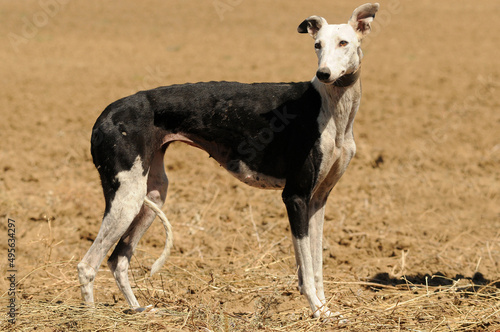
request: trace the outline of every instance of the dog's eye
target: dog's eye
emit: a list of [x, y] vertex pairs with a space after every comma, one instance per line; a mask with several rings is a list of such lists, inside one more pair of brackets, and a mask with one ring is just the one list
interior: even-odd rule
[[339, 46], [342, 47], [344, 47], [348, 45], [348, 42], [344, 40], [343, 40], [339, 42]]
[[320, 42], [316, 42], [314, 46], [316, 50], [317, 48], [317, 50], [321, 49], [321, 43]]

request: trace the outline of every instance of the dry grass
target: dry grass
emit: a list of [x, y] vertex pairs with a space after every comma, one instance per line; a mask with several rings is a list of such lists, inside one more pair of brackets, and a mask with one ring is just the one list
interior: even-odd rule
[[[16, 331], [46, 330], [55, 331], [155, 331], [160, 330], [177, 331], [328, 331], [333, 330], [362, 331], [495, 331], [499, 328], [500, 304], [500, 281], [487, 281], [479, 274], [471, 278], [458, 277], [451, 279], [441, 275], [425, 276], [409, 280], [405, 277], [391, 279], [388, 275], [381, 275], [370, 281], [333, 281], [327, 278], [326, 286], [335, 290], [335, 294], [330, 300], [330, 306], [336, 309], [343, 319], [324, 320], [311, 318], [308, 307], [300, 306], [279, 310], [279, 305], [289, 299], [296, 302], [295, 275], [281, 276], [269, 274], [265, 267], [254, 269], [236, 259], [234, 269], [245, 272], [236, 276], [230, 272], [220, 275], [201, 273], [178, 266], [180, 258], [168, 264], [168, 270], [148, 279], [148, 269], [140, 266], [133, 268], [133, 284], [140, 302], [153, 304], [155, 309], [146, 313], [135, 313], [121, 303], [99, 304], [93, 309], [84, 306], [75, 299], [67, 300], [65, 294], [68, 290], [77, 288], [76, 273], [70, 272], [76, 261], [61, 262], [43, 266], [29, 274], [18, 286], [21, 296], [17, 303], [18, 311]], [[23, 291], [28, 278], [33, 278], [36, 273], [44, 275], [45, 287], [38, 287], [39, 293]], [[112, 278], [103, 273], [98, 284], [97, 293], [114, 286]], [[249, 303], [250, 310], [237, 311], [232, 304], [238, 302]], [[13, 326], [4, 321], [0, 326], [1, 330], [9, 330]], [[228, 295], [239, 300], [225, 303]], [[273, 260], [266, 264], [280, 264], [283, 260]]]

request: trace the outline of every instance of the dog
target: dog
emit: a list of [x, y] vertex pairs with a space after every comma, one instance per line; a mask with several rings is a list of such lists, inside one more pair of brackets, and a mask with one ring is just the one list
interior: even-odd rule
[[361, 41], [371, 30], [371, 24], [380, 5], [368, 3], [356, 8], [346, 24], [328, 24], [323, 17], [311, 16], [298, 25], [298, 32], [312, 36], [319, 66], [312, 81], [293, 83], [261, 83], [213, 82], [173, 85], [139, 92], [110, 104], [97, 119], [92, 131], [91, 150], [93, 161], [100, 175], [106, 205], [101, 227], [91, 247], [78, 265], [78, 274], [83, 300], [89, 304], [93, 304], [93, 283], [102, 261], [112, 246], [118, 242], [108, 261], [108, 265], [119, 287], [130, 306], [138, 311], [143, 311], [132, 291], [128, 278], [129, 261], [139, 241], [159, 213], [167, 231], [167, 240], [164, 251], [152, 268], [152, 274], [158, 270], [168, 255], [172, 241], [171, 227], [161, 209], [166, 198], [168, 183], [164, 165], [164, 153], [171, 142], [180, 141], [204, 150], [235, 177], [251, 186], [267, 189], [282, 189], [282, 197], [288, 214], [297, 266], [299, 291], [307, 298], [314, 317], [328, 317], [333, 315], [328, 308], [323, 285], [322, 260], [322, 239], [325, 205], [330, 192], [345, 171], [356, 150], [353, 134], [353, 122], [360, 104], [361, 94], [360, 70], [362, 56]]

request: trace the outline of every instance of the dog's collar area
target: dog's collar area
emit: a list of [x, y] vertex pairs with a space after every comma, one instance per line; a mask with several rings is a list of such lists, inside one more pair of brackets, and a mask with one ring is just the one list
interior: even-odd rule
[[352, 73], [343, 75], [344, 76], [339, 77], [336, 81], [332, 83], [333, 86], [340, 87], [347, 87], [353, 85], [358, 79], [360, 75], [361, 67], [358, 67], [358, 69]]

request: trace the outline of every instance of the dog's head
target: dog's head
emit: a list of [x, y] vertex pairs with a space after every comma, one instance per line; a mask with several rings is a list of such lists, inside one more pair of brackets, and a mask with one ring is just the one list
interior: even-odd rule
[[316, 40], [314, 45], [318, 58], [318, 69], [316, 75], [319, 80], [326, 84], [332, 84], [338, 79], [344, 75], [355, 72], [360, 66], [362, 56], [362, 52], [360, 47], [362, 39], [371, 32], [371, 24], [379, 7], [378, 3], [373, 4], [367, 3], [355, 9], [347, 24], [328, 24], [324, 18], [317, 16], [312, 16], [303, 21], [298, 28], [298, 33], [308, 33]]

